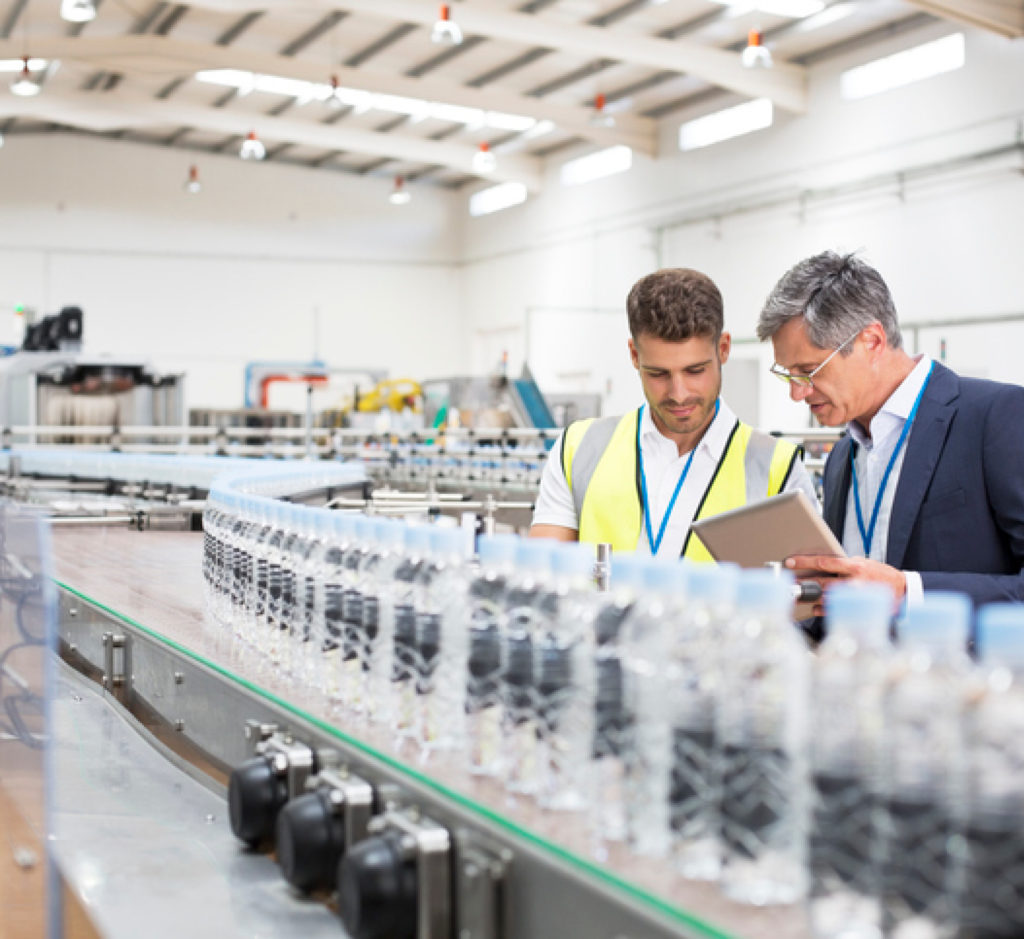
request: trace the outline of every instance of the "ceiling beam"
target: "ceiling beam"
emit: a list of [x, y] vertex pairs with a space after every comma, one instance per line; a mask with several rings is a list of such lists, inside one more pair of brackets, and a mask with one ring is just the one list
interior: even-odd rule
[[909, 0], [913, 5], [933, 14], [969, 25], [986, 29], [1010, 38], [1024, 37], [1024, 0], [942, 0]]
[[[454, 7], [453, 15], [466, 35], [481, 35], [495, 40], [516, 42], [532, 47], [540, 46], [578, 55], [597, 57], [690, 75], [748, 97], [767, 97], [783, 109], [801, 113], [806, 112], [808, 102], [806, 72], [802, 67], [778, 60], [771, 70], [751, 70], [743, 67], [738, 54], [692, 41], [633, 35], [592, 25], [556, 22], [542, 16], [511, 11], [478, 0]], [[348, 11], [430, 27], [436, 19], [437, 5], [421, 0], [261, 0], [262, 8], [325, 10], [341, 5]], [[251, 6], [251, 0], [181, 0], [192, 5], [237, 13]]]
[[[100, 132], [145, 128], [186, 126], [194, 129], [243, 136], [254, 129], [265, 143], [272, 141], [328, 150], [344, 150], [413, 163], [437, 164], [475, 175], [472, 164], [476, 148], [464, 145], [325, 124], [156, 100], [149, 96], [121, 90], [102, 94], [76, 90], [60, 93], [55, 91], [32, 98], [0, 97], [0, 120], [8, 117], [35, 118]], [[499, 154], [496, 169], [485, 177], [492, 180], [522, 182], [533, 192], [540, 191], [542, 178], [540, 161], [528, 157]]]
[[[480, 109], [519, 114], [552, 121], [564, 131], [605, 146], [624, 144], [646, 155], [656, 156], [657, 140], [656, 123], [649, 119], [627, 114], [615, 114], [615, 127], [603, 127], [592, 124], [593, 109], [552, 104], [532, 97], [490, 88], [484, 90], [433, 78], [417, 78], [376, 71], [366, 67], [354, 68], [255, 50], [148, 35], [108, 37], [53, 37], [34, 40], [31, 55], [52, 60], [77, 61], [105, 70], [171, 77], [204, 69], [230, 68], [325, 83], [333, 73], [342, 86], [373, 92], [410, 97]], [[21, 56], [21, 46], [13, 41], [0, 41], [0, 58]]]

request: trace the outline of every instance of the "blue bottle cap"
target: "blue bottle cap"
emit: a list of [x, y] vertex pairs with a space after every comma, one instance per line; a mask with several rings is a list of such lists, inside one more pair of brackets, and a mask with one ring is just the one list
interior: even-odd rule
[[404, 529], [404, 545], [407, 552], [420, 557], [429, 556], [431, 548], [431, 541], [430, 526], [421, 524], [411, 524]]
[[540, 572], [545, 572], [549, 570], [551, 565], [551, 554], [555, 543], [547, 539], [541, 538], [521, 538], [517, 546], [515, 561], [517, 567], [525, 571]]
[[883, 648], [889, 643], [889, 629], [894, 603], [893, 592], [883, 584], [850, 582], [833, 585], [826, 593], [825, 599], [828, 636], [841, 632], [855, 635], [859, 641], [874, 648]]
[[963, 593], [936, 591], [925, 593], [922, 603], [908, 607], [903, 622], [898, 625], [898, 638], [901, 646], [926, 648], [933, 653], [944, 655], [966, 654], [972, 607], [970, 599]]
[[794, 579], [792, 574], [787, 571], [776, 572], [768, 570], [753, 569], [742, 571], [738, 579], [736, 599], [737, 609], [747, 613], [784, 614], [788, 616], [792, 612]]
[[642, 581], [644, 589], [682, 597], [685, 589], [686, 573], [684, 566], [679, 560], [659, 560], [652, 558], [645, 558], [642, 570]]
[[575, 578], [579, 577], [594, 578], [595, 552], [594, 544], [574, 542], [558, 542], [552, 554], [552, 568], [557, 575], [567, 578]]
[[470, 532], [458, 527], [436, 526], [430, 527], [430, 541], [431, 551], [439, 557], [466, 557], [470, 554], [471, 540]]
[[1004, 664], [1016, 667], [1024, 665], [1024, 603], [998, 603], [984, 606], [979, 612], [977, 623], [977, 645], [980, 659], [987, 664]]
[[478, 550], [481, 565], [485, 568], [492, 568], [510, 566], [514, 563], [519, 538], [514, 535], [499, 534], [497, 535], [483, 535], [478, 540]]
[[687, 596], [695, 602], [707, 604], [719, 604], [731, 606], [735, 604], [740, 568], [730, 564], [696, 563], [689, 566], [687, 581]]
[[635, 591], [641, 589], [643, 581], [644, 558], [634, 553], [614, 553], [611, 562], [611, 571], [610, 584], [613, 589], [625, 588]]

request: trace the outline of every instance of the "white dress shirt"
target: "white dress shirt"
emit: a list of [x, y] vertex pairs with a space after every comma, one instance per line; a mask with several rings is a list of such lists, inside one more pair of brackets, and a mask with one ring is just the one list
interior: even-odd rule
[[[905, 424], [928, 376], [932, 363], [929, 357], [922, 355], [917, 358], [915, 367], [870, 421], [869, 436], [855, 420], [846, 427], [857, 449], [854, 458], [863, 520], [867, 529], [882, 479]], [[869, 551], [865, 551], [858, 524], [852, 479], [848, 496], [842, 543], [848, 555], [885, 562], [890, 522], [895, 494], [908, 444], [907, 440], [897, 456], [885, 490], [882, 494], [878, 516]], [[923, 598], [923, 584], [919, 573], [906, 571], [908, 604], [915, 604]]]
[[[701, 501], [723, 456], [737, 417], [722, 400], [718, 412], [698, 445], [685, 483], [681, 489], [658, 551], [660, 557], [678, 557], [681, 553], [688, 533]], [[644, 405], [640, 426], [641, 450], [646, 478], [651, 524], [656, 537], [674, 490], [690, 456], [689, 452], [679, 455], [677, 443], [661, 434], [650, 415], [650, 406]], [[533, 524], [549, 524], [577, 530], [579, 526], [571, 491], [561, 468], [561, 435], [553, 447], [546, 462], [533, 518]], [[814, 505], [818, 503], [812, 482], [802, 460], [796, 460], [783, 491], [799, 489], [806, 493]], [[637, 552], [651, 554], [646, 524], [643, 520]]]

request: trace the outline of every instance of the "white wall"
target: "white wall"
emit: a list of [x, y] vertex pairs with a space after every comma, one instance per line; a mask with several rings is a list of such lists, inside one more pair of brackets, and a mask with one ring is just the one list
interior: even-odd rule
[[[195, 157], [205, 188], [195, 197], [183, 191], [190, 154], [70, 135], [9, 136], [0, 158], [0, 342], [20, 342], [22, 328], [7, 311], [18, 301], [47, 313], [73, 303], [85, 310], [85, 350], [90, 354], [149, 360], [161, 372], [185, 371], [189, 405], [235, 407], [242, 405], [244, 366], [252, 360], [309, 361], [315, 354], [334, 368], [381, 367], [395, 376], [425, 377], [464, 370], [467, 353], [456, 263], [459, 199], [431, 187], [418, 187], [413, 202], [401, 208], [387, 204], [388, 182], [270, 164], [248, 165], [233, 155]], [[292, 406], [296, 396], [274, 389], [270, 406]]]
[[[1024, 180], [1020, 151], [981, 159], [973, 155], [1011, 147], [1018, 139], [1024, 114], [1024, 44], [969, 29], [965, 69], [857, 102], [839, 100], [838, 72], [909, 44], [906, 36], [810, 69], [811, 110], [804, 116], [777, 113], [774, 128], [686, 155], [675, 149], [678, 125], [698, 111], [664, 123], [660, 160], [636, 157], [630, 173], [572, 189], [559, 188], [556, 165], [549, 167], [545, 193], [522, 206], [471, 222], [466, 228], [464, 301], [473, 335], [474, 367], [486, 368], [484, 329], [501, 322], [515, 369], [527, 340], [514, 341], [516, 324], [535, 341], [590, 350], [595, 370], [607, 367], [590, 342], [590, 332], [605, 336], [608, 310], [624, 310], [625, 295], [634, 280], [658, 266], [688, 266], [706, 271], [722, 287], [727, 324], [737, 339], [752, 339], [760, 305], [775, 281], [797, 260], [825, 249], [858, 250], [888, 278], [904, 322], [1024, 312], [1020, 252], [1024, 239]], [[940, 332], [946, 334], [946, 361], [965, 371], [1024, 382], [1019, 347], [979, 340], [981, 328], [921, 332], [921, 348], [938, 356]], [[741, 342], [733, 353], [738, 361], [754, 358], [763, 366], [759, 400], [739, 403], [764, 427], [806, 426], [806, 409], [787, 403], [783, 387], [768, 375], [769, 348]], [[624, 344], [612, 385], [637, 397], [640, 388], [627, 366]], [[566, 332], [564, 309], [590, 308], [592, 328]], [[936, 24], [914, 35], [921, 43], [956, 30], [950, 24]], [[546, 367], [538, 370], [544, 388], [559, 381]], [[626, 406], [616, 392], [608, 411]], [[927, 166], [936, 170], [918, 175], [914, 168]]]

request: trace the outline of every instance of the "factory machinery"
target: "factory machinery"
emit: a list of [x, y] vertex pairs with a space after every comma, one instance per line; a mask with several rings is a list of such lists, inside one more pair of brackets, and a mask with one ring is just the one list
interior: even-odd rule
[[[212, 488], [226, 498], [337, 517], [318, 506], [359, 496], [368, 481], [360, 465], [104, 454], [38, 449], [0, 454], [7, 493], [40, 504], [53, 521], [52, 536], [18, 503], [4, 503], [5, 577], [1, 584], [0, 633], [23, 694], [19, 732], [0, 739], [0, 788], [25, 793], [31, 773], [20, 758], [50, 739], [50, 770], [34, 768], [48, 783], [49, 822], [38, 799], [22, 812], [45, 832], [70, 891], [82, 900], [102, 935], [328, 935], [518, 939], [548, 936], [658, 937], [727, 935], [690, 909], [720, 910], [723, 923], [741, 924], [748, 912], [696, 886], [690, 896], [667, 891], [655, 864], [647, 884], [620, 860], [618, 867], [596, 860], [586, 837], [566, 819], [507, 804], [502, 794], [445, 769], [443, 762], [426, 765], [363, 733], [265, 652], [239, 643], [212, 618], [203, 601], [203, 535], [194, 531], [197, 510]], [[51, 641], [59, 652], [59, 666], [17, 662], [44, 640], [52, 584], [57, 585]], [[334, 868], [347, 850], [359, 861], [340, 894], [334, 891]], [[286, 808], [292, 823], [285, 843], [273, 844], [274, 818]], [[288, 888], [277, 868], [308, 889]]]
[[[954, 652], [967, 613], [935, 607], [915, 627], [920, 640], [946, 643], [939, 697], [928, 698], [928, 664], [942, 660], [938, 647], [908, 660], [908, 692], [889, 696], [911, 713], [890, 773], [907, 773], [902, 802], [889, 806], [892, 844], [885, 898], [863, 878], [878, 812], [873, 793], [856, 786], [864, 740], [879, 741], [874, 699], [859, 693], [849, 721], [807, 707], [811, 681], [821, 682], [818, 695], [874, 673], [843, 649], [814, 665], [790, 620], [791, 585], [768, 572], [747, 575], [741, 591], [725, 570], [686, 575], [689, 607], [673, 607], [678, 565], [618, 570], [633, 599], [593, 590], [608, 570], [581, 551], [485, 538], [478, 570], [466, 548], [486, 525], [493, 503], [375, 496], [364, 464], [108, 453], [36, 448], [0, 452], [4, 491], [0, 569], [0, 786], [52, 852], [72, 895], [81, 898], [101, 935], [349, 935], [357, 939], [525, 939], [535, 937], [811, 937], [807, 888], [832, 929], [874, 907], [886, 924], [932, 928], [969, 914], [985, 926], [963, 935], [1018, 936], [1024, 899], [1020, 846], [1019, 709], [1004, 668], [989, 690]], [[533, 615], [568, 602], [555, 633], [576, 638], [561, 645], [520, 646], [513, 615], [500, 642], [472, 616], [472, 641], [454, 659], [450, 617], [483, 598], [492, 569], [534, 589]], [[697, 675], [708, 649], [728, 649], [722, 680], [737, 681], [738, 695], [684, 681], [661, 685], [661, 647], [645, 645], [644, 621], [698, 629], [713, 623], [711, 646], [696, 640], [685, 648]], [[998, 767], [949, 744], [958, 719], [949, 689], [973, 681], [971, 720], [1006, 714], [974, 742], [1000, 753]], [[850, 637], [870, 653], [888, 641], [888, 605], [874, 611], [858, 594], [848, 612]], [[714, 777], [705, 722], [713, 707], [723, 744], [719, 795], [702, 795], [694, 780]], [[618, 659], [587, 643], [586, 621], [606, 643], [632, 608], [638, 617]], [[622, 777], [623, 739], [640, 755], [676, 749], [671, 775], [644, 761]], [[486, 718], [498, 659], [507, 718], [499, 727]], [[673, 728], [661, 723], [667, 691], [695, 695]], [[678, 839], [714, 803], [712, 838]], [[832, 724], [836, 745], [812, 747], [818, 720]], [[515, 692], [519, 648], [529, 648], [530, 678]], [[820, 789], [812, 823], [809, 790], [812, 768]], [[960, 804], [947, 803], [946, 776], [964, 784], [953, 791]], [[959, 841], [949, 836], [954, 820], [969, 820]], [[926, 818], [942, 838], [920, 837]], [[625, 710], [625, 675], [637, 693]], [[590, 673], [595, 686], [566, 679]], [[418, 524], [439, 513], [450, 523]], [[983, 769], [979, 784], [961, 775]]]

